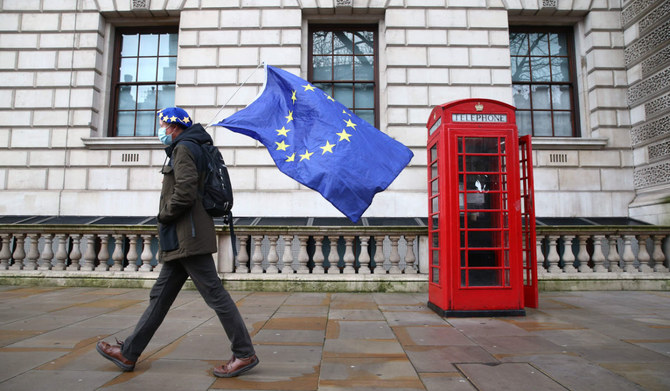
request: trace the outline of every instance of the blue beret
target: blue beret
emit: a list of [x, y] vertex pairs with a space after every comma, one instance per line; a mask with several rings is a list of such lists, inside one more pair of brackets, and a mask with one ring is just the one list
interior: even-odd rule
[[193, 124], [188, 114], [184, 109], [177, 107], [169, 107], [158, 111], [158, 116], [160, 120], [166, 123], [177, 123], [182, 125], [186, 127], [189, 127]]

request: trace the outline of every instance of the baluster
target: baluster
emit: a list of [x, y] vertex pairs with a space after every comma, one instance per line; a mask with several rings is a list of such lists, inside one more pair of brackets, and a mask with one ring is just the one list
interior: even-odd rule
[[638, 235], [637, 237], [639, 249], [638, 251], [639, 271], [644, 273], [648, 273], [653, 272], [653, 269], [650, 267], [649, 262], [651, 259], [647, 249], [647, 240], [649, 237], [649, 235]]
[[93, 271], [95, 268], [95, 263], [96, 257], [95, 248], [96, 234], [88, 234], [84, 236], [86, 240], [87, 244], [86, 250], [84, 254], [84, 263], [81, 267], [81, 270], [88, 271]]
[[549, 251], [547, 257], [549, 263], [549, 267], [548, 272], [551, 273], [561, 273], [564, 271], [558, 266], [559, 260], [560, 262], [560, 257], [557, 250], [557, 242], [560, 236], [556, 235], [549, 235], [548, 237], [549, 247]]
[[546, 270], [544, 266], [545, 257], [542, 250], [542, 241], [544, 237], [539, 235], [536, 238], [536, 244], [537, 250], [536, 248], [537, 266], [537, 271], [539, 275], [546, 273]]
[[284, 251], [282, 257], [282, 261], [283, 265], [281, 270], [282, 274], [294, 274], [293, 264], [293, 260], [294, 261], [292, 248], [293, 240], [293, 235], [283, 235], [284, 243]]
[[339, 262], [339, 255], [337, 251], [337, 243], [339, 239], [339, 236], [329, 236], [330, 246], [330, 250], [329, 254], [328, 259], [330, 266], [328, 272], [330, 274], [339, 274], [340, 271], [338, 266]]
[[10, 245], [10, 234], [0, 234], [0, 237], [2, 241], [2, 247], [0, 251], [0, 270], [7, 270], [9, 267], [9, 259], [11, 258]]
[[138, 261], [137, 244], [138, 235], [129, 235], [129, 250], [127, 256], [128, 264], [125, 268], [126, 271], [138, 271], [137, 259]]
[[28, 253], [26, 256], [26, 260], [23, 266], [23, 270], [37, 270], [37, 261], [39, 258], [38, 244], [39, 240], [39, 234], [29, 234], [28, 236], [30, 240], [30, 245]]
[[139, 269], [139, 271], [145, 272], [149, 272], [153, 269], [151, 263], [153, 256], [151, 249], [151, 243], [152, 235], [141, 235], [143, 242], [143, 248], [140, 257], [142, 264]]
[[355, 258], [353, 251], [353, 246], [354, 236], [344, 236], [345, 242], [345, 252], [343, 258], [345, 265], [343, 270], [343, 274], [355, 274], [355, 270], [354, 266]]
[[564, 247], [563, 256], [563, 261], [564, 265], [563, 268], [563, 272], [568, 273], [577, 273], [577, 269], [574, 266], [575, 257], [572, 248], [572, 242], [575, 237], [574, 235], [562, 235]]
[[121, 271], [125, 269], [123, 264], [124, 258], [123, 245], [124, 239], [123, 235], [118, 234], [113, 236], [115, 243], [114, 251], [112, 255], [112, 260], [113, 258], [114, 264], [108, 270], [115, 271]]
[[323, 244], [324, 236], [314, 236], [315, 244], [315, 250], [313, 258], [314, 263], [314, 267], [312, 271], [313, 274], [324, 274], [324, 270], [323, 263], [325, 259], [323, 252], [322, 246]]
[[620, 236], [616, 235], [608, 235], [609, 246], [609, 250], [608, 254], [607, 259], [609, 263], [609, 268], [607, 269], [611, 272], [620, 272], [623, 270], [619, 266], [619, 262], [621, 258], [618, 252], [617, 247], [617, 242]]
[[298, 260], [299, 266], [296, 272], [299, 274], [309, 274], [309, 269], [307, 265], [309, 258], [307, 251], [307, 242], [310, 236], [300, 235], [298, 237], [300, 244], [300, 248], [298, 256]]
[[653, 238], [654, 245], [654, 249], [652, 254], [652, 258], [654, 261], [654, 272], [667, 272], [668, 268], [664, 264], [665, 260], [665, 256], [662, 249], [662, 242], [666, 235], [654, 235]]
[[235, 272], [244, 274], [249, 273], [249, 266], [248, 268], [249, 256], [247, 250], [248, 235], [239, 235], [238, 238], [240, 242], [240, 249], [237, 256], [238, 264], [236, 268]]
[[101, 246], [98, 255], [99, 264], [96, 268], [96, 270], [101, 270], [105, 271], [109, 270], [109, 266], [107, 263], [109, 259], [109, 250], [108, 246], [109, 236], [110, 235], [104, 234], [99, 236], [101, 242]]
[[589, 259], [589, 255], [586, 246], [588, 236], [580, 235], [578, 236], [579, 244], [579, 251], [577, 257], [580, 263], [578, 270], [582, 273], [589, 273], [593, 271], [588, 264]]
[[592, 258], [594, 265], [594, 269], [593, 267], [594, 272], [607, 272], [607, 270], [604, 266], [605, 257], [602, 248], [602, 243], [605, 239], [605, 235], [594, 235], [593, 238], [594, 248], [594, 252]]
[[358, 274], [371, 274], [370, 265], [370, 256], [368, 250], [368, 243], [370, 238], [367, 236], [360, 236], [359, 238], [361, 245], [361, 250], [359, 256], [359, 267]]
[[400, 258], [398, 250], [398, 242], [401, 236], [397, 236], [389, 236], [391, 243], [391, 250], [389, 259], [391, 263], [391, 266], [389, 270], [389, 274], [399, 274], [402, 272], [399, 267]]
[[254, 247], [251, 258], [252, 264], [251, 273], [263, 273], [263, 269], [262, 264], [264, 258], [262, 252], [261, 247], [263, 236], [261, 235], [252, 236]]
[[406, 274], [416, 274], [417, 272], [414, 265], [416, 260], [416, 257], [414, 253], [414, 248], [415, 236], [408, 239], [405, 236], [406, 242], [407, 250], [405, 258], [405, 262], [406, 264], [404, 272]]
[[638, 269], [634, 266], [635, 256], [632, 250], [632, 244], [631, 246], [632, 237], [629, 235], [624, 235], [623, 239], [624, 241], [624, 250], [622, 258], [624, 265], [623, 271], [629, 273], [637, 273]]
[[40, 257], [40, 263], [39, 270], [51, 270], [52, 267], [51, 262], [54, 256], [54, 253], [52, 247], [52, 242], [53, 234], [47, 234], [43, 236], [44, 240], [44, 247]]
[[66, 248], [67, 234], [57, 234], [58, 242], [58, 248], [55, 256], [56, 258], [56, 263], [52, 269], [59, 271], [66, 270], [66, 262], [68, 254]]
[[81, 235], [75, 234], [70, 236], [72, 240], [72, 249], [70, 253], [70, 257], [71, 263], [67, 268], [67, 270], [80, 270], [80, 264], [79, 262], [82, 256], [80, 248], [80, 243]]
[[156, 254], [157, 265], [153, 268], [153, 272], [158, 273], [160, 273], [162, 269], [163, 265], [163, 263], [161, 255], [160, 246], [159, 246], [157, 251]]
[[375, 236], [375, 253], [374, 257], [375, 265], [374, 273], [379, 274], [386, 274], [387, 272], [384, 267], [385, 257], [383, 250], [383, 242], [386, 236]]
[[279, 236], [273, 235], [268, 237], [270, 245], [268, 256], [268, 262], [269, 264], [266, 270], [266, 273], [271, 274], [277, 274], [279, 271], [277, 267], [278, 259], [279, 261], [277, 250], [277, 243]]
[[23, 261], [25, 257], [25, 253], [24, 246], [26, 234], [19, 234], [18, 236], [14, 235], [16, 243], [16, 247], [12, 255], [13, 261], [14, 259], [14, 264], [9, 268], [12, 270], [23, 270]]

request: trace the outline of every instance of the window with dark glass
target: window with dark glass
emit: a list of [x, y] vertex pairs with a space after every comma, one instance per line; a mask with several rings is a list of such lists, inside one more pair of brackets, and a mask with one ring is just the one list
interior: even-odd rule
[[516, 114], [517, 124], [520, 135], [567, 137], [579, 136], [577, 124], [578, 118], [575, 110], [576, 94], [573, 41], [572, 31], [568, 28], [510, 27], [510, 35], [511, 67], [514, 103], [517, 109]]
[[357, 115], [371, 124], [378, 126], [376, 103], [377, 97], [377, 26], [342, 26], [312, 25], [309, 31], [310, 39], [309, 48], [309, 71], [308, 78], [310, 82], [346, 106]]
[[110, 136], [155, 136], [157, 130], [156, 113], [159, 109], [174, 105], [178, 40], [177, 27], [160, 27], [162, 28], [118, 29], [116, 35], [114, 64], [112, 78], [112, 111], [110, 117]]

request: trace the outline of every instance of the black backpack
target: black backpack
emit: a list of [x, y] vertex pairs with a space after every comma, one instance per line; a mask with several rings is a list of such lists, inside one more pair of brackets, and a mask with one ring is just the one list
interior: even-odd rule
[[204, 188], [202, 194], [202, 202], [207, 213], [214, 217], [222, 217], [229, 219], [232, 215], [231, 211], [233, 206], [233, 192], [227, 167], [217, 147], [209, 143], [200, 145], [203, 151], [205, 177], [204, 180]]

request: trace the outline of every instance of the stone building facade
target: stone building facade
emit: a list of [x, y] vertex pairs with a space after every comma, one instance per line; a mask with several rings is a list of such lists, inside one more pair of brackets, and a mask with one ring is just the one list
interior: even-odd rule
[[[119, 46], [120, 32], [143, 27], [139, 35], [167, 29], [177, 35], [173, 103], [186, 109], [196, 122], [211, 123], [248, 105], [263, 86], [263, 62], [309, 79], [314, 65], [313, 33], [321, 27], [362, 26], [374, 33], [374, 119], [378, 128], [411, 148], [416, 156], [387, 191], [379, 194], [364, 217], [425, 217], [427, 213], [426, 170], [426, 120], [433, 106], [457, 99], [490, 98], [518, 106], [511, 56], [511, 34], [542, 34], [549, 27], [565, 32], [571, 48], [563, 58], [572, 82], [569, 95], [572, 133], [558, 135], [538, 127], [533, 140], [537, 215], [551, 217], [628, 216], [659, 224], [670, 224], [670, 119], [669, 2], [663, 0], [0, 0], [0, 215], [56, 215], [153, 216], [156, 212], [164, 153], [156, 137], [149, 135], [124, 136], [119, 115]], [[339, 212], [318, 194], [278, 172], [264, 146], [247, 137], [216, 127], [208, 128], [229, 166], [236, 195], [236, 216], [340, 216]], [[557, 132], [559, 111], [551, 111]]]

